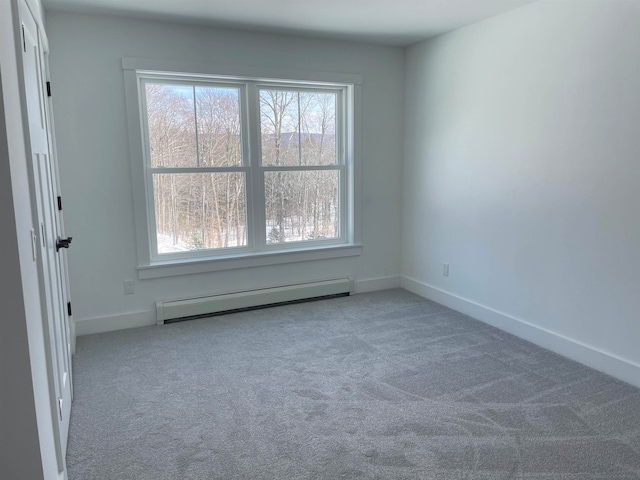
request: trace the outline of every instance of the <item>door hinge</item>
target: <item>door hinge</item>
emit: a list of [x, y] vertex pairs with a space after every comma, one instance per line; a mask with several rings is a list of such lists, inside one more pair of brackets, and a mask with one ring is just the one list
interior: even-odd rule
[[22, 26], [22, 30], [23, 48], [23, 52], [25, 53], [27, 52], [26, 45], [25, 27], [23, 23]]
[[61, 211], [62, 209], [62, 200], [61, 196], [58, 196], [57, 198], [57, 202], [58, 210]]
[[68, 302], [67, 304], [67, 308], [68, 316], [72, 316], [72, 309], [71, 302]]
[[51, 83], [52, 82], [48, 81], [46, 83], [47, 96], [50, 97], [52, 96], [51, 91]]
[[64, 420], [63, 419], [63, 398], [58, 397], [58, 409], [60, 421]]

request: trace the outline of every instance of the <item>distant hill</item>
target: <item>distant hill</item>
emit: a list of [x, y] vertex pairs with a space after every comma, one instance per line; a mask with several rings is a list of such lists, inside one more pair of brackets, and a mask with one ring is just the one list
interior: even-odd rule
[[[304, 143], [314, 143], [319, 144], [322, 140], [322, 134], [314, 133], [300, 132], [300, 138], [298, 132], [285, 132], [280, 134], [281, 146], [288, 147], [294, 145], [298, 145], [298, 137]], [[335, 134], [324, 134], [324, 145], [329, 144], [330, 145], [335, 143]], [[273, 138], [275, 134], [266, 135], [267, 138]]]

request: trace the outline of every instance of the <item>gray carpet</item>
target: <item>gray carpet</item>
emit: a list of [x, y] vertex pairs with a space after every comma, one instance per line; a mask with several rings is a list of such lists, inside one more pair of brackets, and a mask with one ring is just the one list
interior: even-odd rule
[[80, 337], [75, 358], [75, 391], [67, 459], [70, 480], [261, 479], [640, 479], [640, 390], [405, 291], [393, 290], [310, 303], [298, 304], [167, 325]]

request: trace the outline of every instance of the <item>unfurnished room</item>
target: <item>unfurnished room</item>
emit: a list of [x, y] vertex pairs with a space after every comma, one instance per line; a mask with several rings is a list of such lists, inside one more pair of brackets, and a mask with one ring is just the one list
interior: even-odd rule
[[640, 77], [640, 2], [633, 0], [406, 0], [390, 1], [190, 0], [0, 0], [0, 177], [3, 316], [0, 325], [0, 476], [5, 480], [276, 480], [640, 479]]

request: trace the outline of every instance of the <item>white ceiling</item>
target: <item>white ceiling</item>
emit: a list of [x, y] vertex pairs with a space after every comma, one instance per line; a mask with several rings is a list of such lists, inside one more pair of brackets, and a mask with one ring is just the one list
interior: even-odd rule
[[482, 20], [535, 1], [531, 0], [201, 0], [43, 0], [44, 9], [114, 14], [144, 18], [163, 19], [279, 33], [296, 34], [355, 40], [389, 45], [404, 46]]

